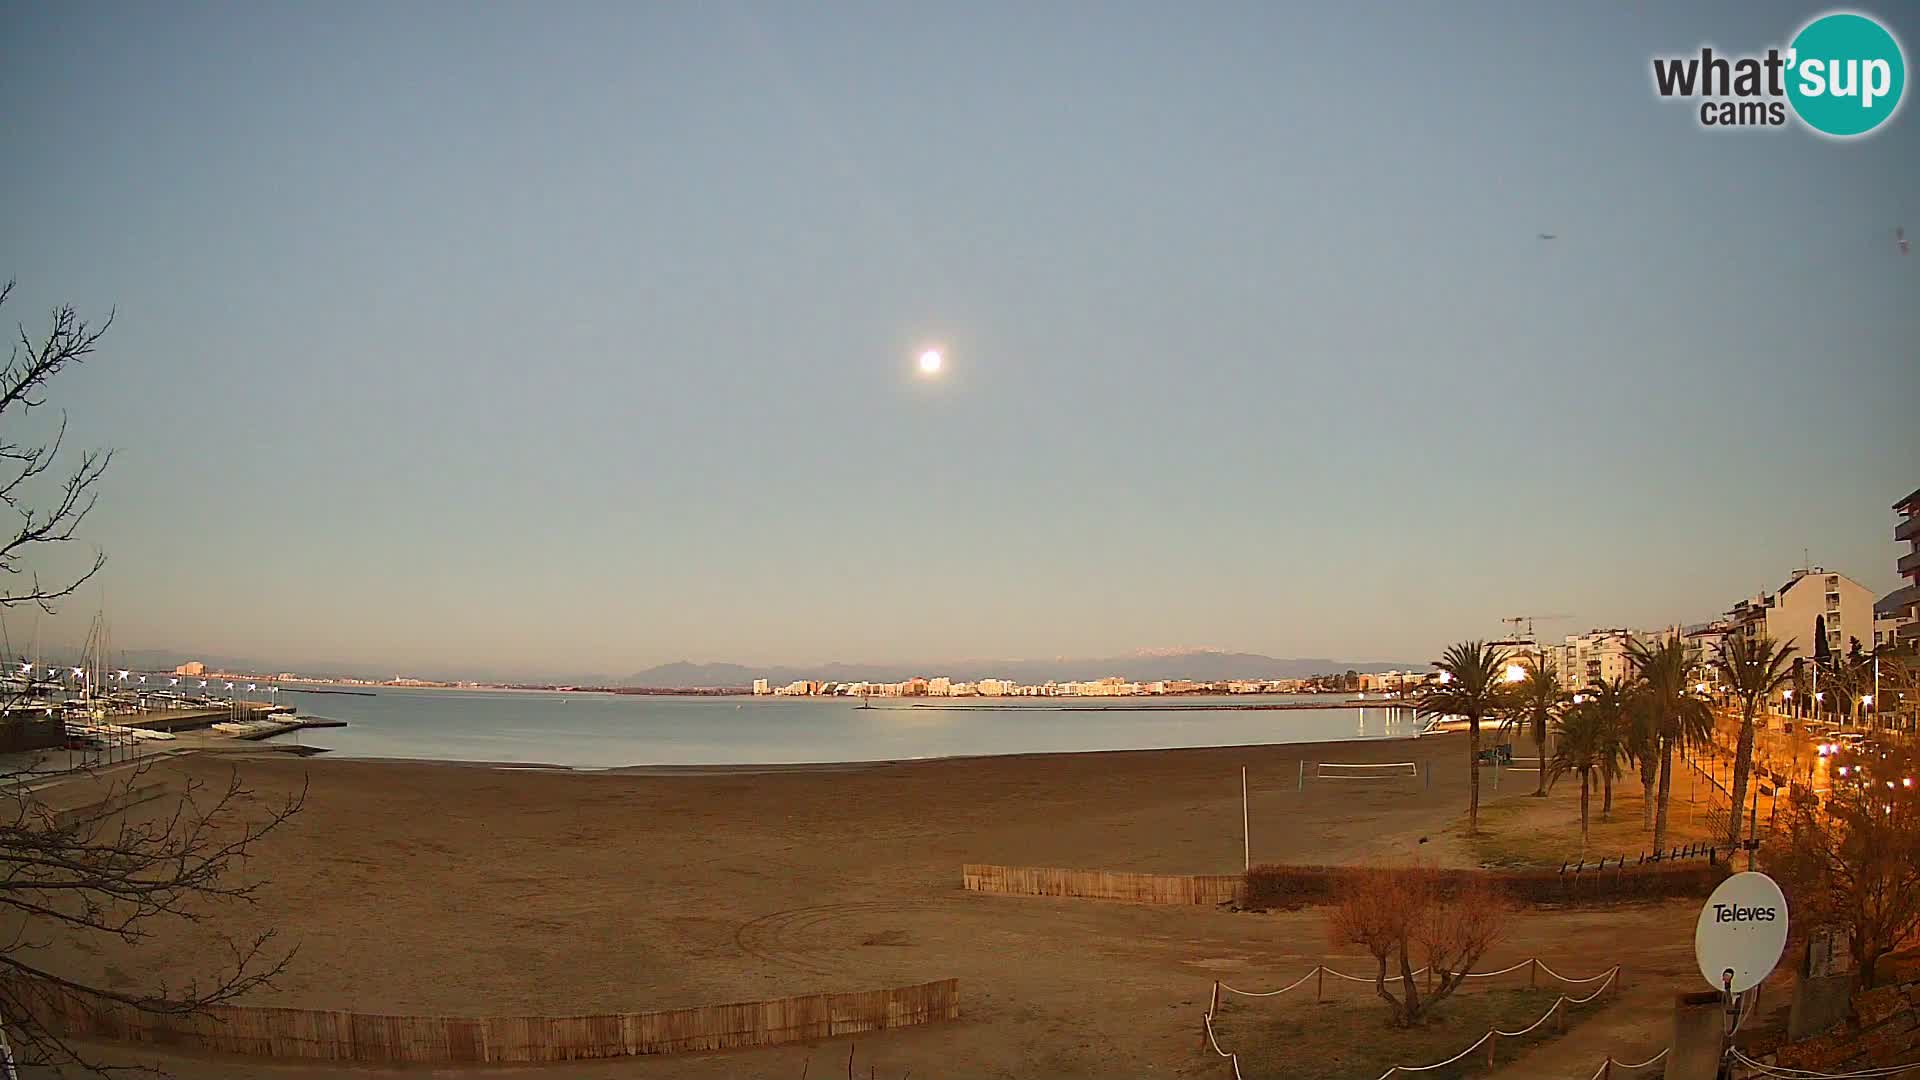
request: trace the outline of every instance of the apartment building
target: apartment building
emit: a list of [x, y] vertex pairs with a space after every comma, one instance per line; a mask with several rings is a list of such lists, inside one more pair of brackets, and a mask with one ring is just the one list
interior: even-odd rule
[[1858, 640], [1862, 649], [1870, 648], [1874, 639], [1875, 599], [1872, 592], [1847, 576], [1818, 567], [1796, 569], [1775, 593], [1764, 593], [1739, 601], [1727, 613], [1730, 631], [1752, 639], [1764, 635], [1780, 643], [1794, 645], [1799, 656], [1810, 657], [1820, 654], [1822, 634], [1826, 651], [1839, 655], [1850, 651], [1851, 643]]
[[1892, 646], [1897, 648], [1910, 646], [1920, 639], [1920, 490], [1916, 490], [1894, 504], [1893, 509], [1900, 519], [1893, 532], [1895, 543], [1906, 543], [1909, 549], [1896, 560], [1896, 570], [1907, 583], [1876, 602], [1874, 647]]

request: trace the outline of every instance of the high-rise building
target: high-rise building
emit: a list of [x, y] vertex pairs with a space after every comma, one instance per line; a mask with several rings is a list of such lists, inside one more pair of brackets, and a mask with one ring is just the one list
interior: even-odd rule
[[1896, 570], [1907, 583], [1880, 599], [1875, 606], [1875, 649], [1887, 646], [1906, 649], [1920, 640], [1920, 490], [1916, 490], [1894, 504], [1893, 510], [1901, 517], [1893, 532], [1894, 541], [1907, 544], [1907, 551], [1896, 560]]
[[757, 696], [762, 696], [769, 695], [771, 691], [768, 678], [758, 678], [753, 681], [753, 694]]
[[206, 666], [203, 662], [191, 661], [176, 667], [174, 674], [180, 676], [200, 676], [205, 674]]

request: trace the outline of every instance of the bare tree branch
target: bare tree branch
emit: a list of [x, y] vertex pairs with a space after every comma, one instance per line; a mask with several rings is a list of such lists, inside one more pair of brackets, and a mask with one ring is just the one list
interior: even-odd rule
[[[0, 576], [15, 577], [25, 574], [30, 584], [25, 588], [0, 590], [0, 609], [31, 604], [52, 614], [54, 602], [72, 594], [103, 567], [106, 557], [96, 550], [91, 567], [65, 584], [45, 584], [24, 565], [39, 550], [71, 541], [97, 501], [96, 487], [113, 458], [113, 450], [84, 450], [46, 509], [36, 508], [31, 496], [36, 480], [53, 469], [61, 459], [66, 429], [65, 413], [52, 436], [44, 440], [17, 440], [18, 419], [45, 403], [44, 389], [53, 378], [92, 355], [114, 320], [111, 313], [97, 326], [82, 319], [71, 305], [55, 307], [47, 331], [36, 339], [22, 323], [5, 366], [0, 369], [0, 503], [18, 518], [11, 533], [0, 532]], [[12, 296], [13, 281], [0, 288], [0, 307]]]
[[[232, 773], [225, 784], [157, 777], [150, 759], [104, 773], [85, 768], [53, 771], [42, 761], [0, 771], [0, 927], [0, 1026], [20, 1063], [104, 1074], [147, 1070], [91, 1060], [66, 1039], [61, 1014], [77, 1001], [165, 1016], [195, 1016], [272, 984], [293, 958], [269, 930], [243, 939], [217, 934], [224, 957], [178, 987], [156, 978], [135, 989], [96, 984], [54, 962], [53, 945], [107, 942], [122, 950], [140, 946], [170, 924], [219, 926], [220, 905], [255, 903], [264, 882], [239, 873], [252, 848], [302, 810], [306, 786], [277, 804], [263, 802]], [[0, 507], [13, 516], [0, 533], [0, 578], [15, 586], [0, 590], [0, 609], [29, 604], [50, 612], [101, 569], [106, 558], [96, 550], [89, 569], [49, 584], [32, 567], [35, 556], [71, 541], [97, 502], [97, 487], [113, 458], [112, 450], [85, 450], [64, 467], [65, 413], [45, 440], [19, 436], [19, 420], [46, 403], [45, 390], [56, 375], [92, 355], [114, 320], [111, 314], [97, 326], [82, 320], [72, 306], [60, 306], [43, 336], [35, 337], [22, 324], [0, 377]], [[48, 793], [71, 794], [77, 785], [90, 803], [57, 811]], [[12, 282], [0, 287], [0, 306], [12, 296]]]

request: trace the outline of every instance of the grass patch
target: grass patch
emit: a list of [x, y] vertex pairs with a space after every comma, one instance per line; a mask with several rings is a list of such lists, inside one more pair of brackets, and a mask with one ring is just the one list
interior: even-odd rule
[[[1314, 1001], [1311, 983], [1277, 1001], [1224, 997], [1213, 1026], [1222, 1048], [1238, 1054], [1245, 1077], [1298, 1078], [1302, 1080], [1352, 1080], [1356, 1077], [1376, 1077], [1393, 1065], [1422, 1066], [1452, 1057], [1493, 1027], [1516, 1031], [1542, 1016], [1560, 994], [1547, 988], [1465, 990], [1448, 999], [1418, 1028], [1391, 1027], [1386, 1007], [1374, 994], [1370, 984], [1344, 983], [1337, 994], [1329, 987], [1327, 1002]], [[1559, 1032], [1551, 1020], [1525, 1037], [1497, 1039], [1496, 1061], [1510, 1061], [1522, 1046], [1552, 1040]], [[1419, 1074], [1426, 1080], [1443, 1080], [1486, 1072], [1485, 1046], [1453, 1066]], [[1609, 998], [1605, 995], [1585, 1005], [1565, 1007], [1569, 1028], [1600, 1008]]]
[[[1557, 869], [1565, 862], [1612, 860], [1624, 855], [1630, 867], [1642, 852], [1651, 851], [1651, 835], [1643, 826], [1643, 800], [1637, 776], [1616, 783], [1612, 815], [1602, 819], [1600, 791], [1593, 792], [1589, 841], [1583, 851], [1579, 814], [1578, 780], [1557, 782], [1546, 800], [1504, 791], [1491, 800], [1483, 790], [1478, 835], [1467, 836], [1464, 811], [1449, 831], [1464, 838], [1472, 855], [1482, 866], [1511, 869]], [[1688, 802], [1689, 788], [1684, 774], [1678, 775], [1669, 808], [1668, 848], [1711, 839], [1706, 820], [1707, 803], [1704, 788], [1693, 789], [1698, 802]]]

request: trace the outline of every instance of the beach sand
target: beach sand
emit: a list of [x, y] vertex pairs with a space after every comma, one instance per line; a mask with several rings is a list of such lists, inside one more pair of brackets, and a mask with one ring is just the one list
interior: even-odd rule
[[[572, 1014], [655, 1009], [960, 978], [962, 1022], [857, 1037], [860, 1073], [873, 1064], [883, 1076], [1218, 1075], [1224, 1065], [1195, 1043], [1213, 978], [1272, 988], [1326, 959], [1364, 971], [1351, 947], [1329, 947], [1320, 910], [1267, 914], [968, 894], [959, 890], [962, 862], [1198, 873], [1236, 873], [1242, 866], [1240, 767], [1249, 769], [1253, 861], [1337, 863], [1424, 858], [1457, 866], [1470, 861], [1450, 829], [1466, 805], [1465, 736], [1413, 740], [937, 760], [843, 770], [554, 772], [388, 761], [188, 756], [155, 771], [220, 784], [233, 768], [265, 799], [310, 784], [305, 812], [258, 850], [246, 870], [268, 882], [256, 908], [222, 908], [217, 925], [237, 935], [273, 926], [299, 951], [287, 975], [247, 1003], [413, 1014]], [[1536, 954], [1583, 975], [1622, 958], [1644, 976], [1688, 971], [1693, 907], [1684, 904], [1520, 918], [1493, 962]], [[849, 1039], [821, 1044], [502, 1071], [574, 1076], [795, 1076], [840, 1074]], [[131, 989], [134, 971], [180, 980], [211, 956], [207, 930], [177, 927], [136, 949], [60, 950], [57, 964]], [[1299, 761], [1431, 761], [1434, 781], [1314, 781], [1297, 791]], [[328, 1075], [313, 1066], [170, 1058], [177, 1075]], [[1531, 781], [1485, 790], [1487, 802], [1524, 797]]]

